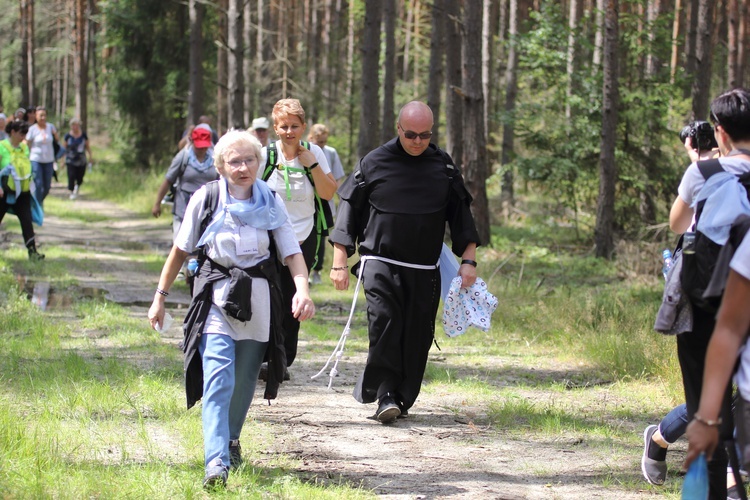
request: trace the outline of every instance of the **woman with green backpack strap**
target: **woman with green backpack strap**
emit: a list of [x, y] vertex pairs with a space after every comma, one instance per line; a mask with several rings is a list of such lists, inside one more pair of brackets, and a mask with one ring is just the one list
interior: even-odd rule
[[[320, 147], [302, 141], [306, 130], [305, 112], [298, 99], [282, 99], [275, 104], [272, 113], [274, 124], [274, 130], [279, 139], [262, 150], [264, 170], [259, 175], [266, 181], [270, 188], [279, 194], [284, 201], [291, 223], [301, 247], [309, 273], [314, 264], [319, 239], [324, 236], [316, 205], [320, 207], [333, 197], [337, 189], [337, 184], [332, 175], [326, 156]], [[287, 366], [291, 366], [296, 356], [300, 323], [291, 314], [291, 300], [295, 292], [294, 283], [289, 272], [282, 272], [281, 285], [287, 313], [284, 320], [285, 343], [287, 359]]]
[[42, 260], [45, 256], [37, 252], [34, 229], [32, 223], [32, 211], [35, 207], [40, 215], [42, 210], [31, 191], [33, 175], [28, 146], [23, 142], [30, 126], [24, 121], [16, 120], [7, 124], [6, 131], [9, 137], [0, 142], [0, 223], [8, 211], [15, 213], [19, 220], [25, 245], [28, 250], [29, 260]]

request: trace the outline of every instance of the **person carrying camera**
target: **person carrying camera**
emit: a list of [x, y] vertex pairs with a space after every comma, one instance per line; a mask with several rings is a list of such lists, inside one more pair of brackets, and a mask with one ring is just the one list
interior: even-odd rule
[[[722, 94], [712, 101], [710, 116], [714, 129], [715, 138], [722, 156], [719, 160], [722, 168], [727, 172], [737, 175], [750, 171], [750, 91], [738, 87]], [[715, 314], [693, 303], [693, 330], [677, 336], [677, 351], [680, 364], [689, 420], [696, 419], [699, 423], [703, 418], [696, 416], [701, 396], [707, 348], [716, 324]], [[695, 162], [687, 168], [678, 188], [678, 195], [670, 211], [670, 228], [679, 235], [692, 227], [695, 213], [692, 205], [706, 181]], [[720, 446], [714, 453], [709, 465], [710, 499], [727, 499], [726, 467], [728, 459], [724, 449]], [[720, 436], [731, 436], [733, 423], [731, 411], [731, 388], [728, 384], [723, 395], [720, 415], [723, 422], [720, 429]]]

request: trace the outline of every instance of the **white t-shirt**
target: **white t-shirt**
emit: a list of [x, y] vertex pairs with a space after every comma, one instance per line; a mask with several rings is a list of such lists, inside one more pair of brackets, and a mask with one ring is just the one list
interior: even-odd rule
[[[314, 189], [304, 172], [295, 172], [287, 171], [286, 167], [291, 167], [299, 169], [305, 169], [298, 159], [287, 160], [284, 156], [281, 149], [281, 141], [276, 141], [277, 163], [285, 169], [275, 169], [267, 181], [268, 186], [282, 197], [286, 206], [293, 228], [299, 242], [306, 240], [314, 227], [314, 220], [315, 204]], [[318, 145], [310, 144], [310, 149], [313, 153], [319, 166], [326, 175], [331, 172], [327, 159], [322, 149]], [[258, 176], [262, 176], [267, 160], [267, 148], [263, 147], [261, 155], [261, 166], [258, 170]], [[288, 190], [285, 174], [288, 174]]]
[[[213, 283], [213, 304], [208, 316], [204, 333], [228, 334], [234, 340], [253, 340], [264, 342], [269, 341], [270, 319], [270, 295], [267, 280], [260, 278], [253, 278], [252, 293], [252, 316], [250, 321], [242, 322], [226, 314], [223, 309], [229, 290], [230, 278]], [[232, 267], [249, 268], [270, 257], [268, 231], [251, 228], [243, 228], [243, 238], [248, 235], [257, 240], [257, 252], [237, 256], [237, 241], [239, 237], [240, 224], [233, 216], [227, 215], [221, 228], [213, 241], [207, 243], [207, 254], [213, 261], [227, 268]], [[206, 194], [206, 188], [202, 187], [193, 195], [188, 204], [182, 224], [174, 242], [177, 247], [186, 252], [193, 254], [196, 250], [196, 246], [202, 235], [198, 234], [201, 220], [203, 216], [203, 205]], [[277, 249], [277, 257], [283, 262], [286, 257], [301, 252], [298, 242], [288, 219], [285, 224], [272, 231]], [[242, 202], [229, 196], [229, 202], [234, 203]], [[277, 201], [281, 201], [277, 193]]]
[[54, 162], [53, 133], [57, 131], [53, 124], [47, 123], [45, 129], [41, 129], [37, 122], [29, 128], [26, 137], [30, 150], [30, 161], [45, 163], [49, 163]]

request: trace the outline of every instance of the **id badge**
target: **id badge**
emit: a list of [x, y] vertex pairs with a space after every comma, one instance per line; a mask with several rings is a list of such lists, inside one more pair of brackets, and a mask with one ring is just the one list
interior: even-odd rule
[[241, 255], [258, 254], [258, 241], [256, 228], [249, 226], [242, 225], [239, 229], [238, 239], [236, 247], [237, 247], [237, 254]]

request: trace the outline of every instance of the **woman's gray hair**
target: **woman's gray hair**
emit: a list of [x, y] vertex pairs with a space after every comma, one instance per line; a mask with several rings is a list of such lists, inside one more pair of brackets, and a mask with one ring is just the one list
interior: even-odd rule
[[82, 125], [82, 120], [79, 118], [75, 117], [70, 119], [69, 124], [71, 126], [75, 124]]
[[214, 147], [214, 166], [218, 169], [224, 167], [224, 155], [227, 149], [231, 147], [246, 146], [252, 148], [260, 164], [261, 158], [261, 150], [262, 146], [258, 139], [249, 132], [245, 130], [237, 129], [231, 129], [222, 136]]

